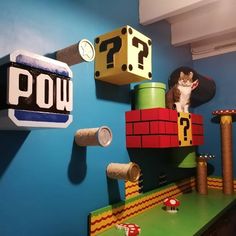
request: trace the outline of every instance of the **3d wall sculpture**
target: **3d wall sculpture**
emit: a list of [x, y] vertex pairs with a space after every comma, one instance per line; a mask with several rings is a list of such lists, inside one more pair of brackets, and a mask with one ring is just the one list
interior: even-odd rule
[[126, 148], [172, 148], [172, 153], [174, 165], [180, 168], [192, 168], [196, 167], [196, 159], [195, 146], [203, 145], [204, 140], [203, 131], [203, 118], [202, 116], [187, 112], [179, 112], [173, 109], [167, 108], [165, 96], [166, 84], [155, 82], [147, 82], [134, 86], [134, 104], [133, 106], [134, 110], [128, 111], [125, 113], [126, 125]]
[[123, 229], [125, 232], [125, 236], [137, 236], [141, 233], [141, 229], [137, 224], [129, 223], [120, 223], [116, 225], [116, 228], [119, 229]]
[[[89, 217], [89, 236], [96, 236], [120, 222], [126, 222], [130, 220], [134, 217], [156, 206], [160, 206], [167, 197], [177, 197], [183, 194], [186, 194], [194, 190], [195, 186], [195, 178], [188, 178], [169, 185], [162, 188], [158, 188], [140, 195], [141, 196], [131, 198], [127, 200], [103, 207], [94, 211], [90, 212]], [[153, 234], [147, 234], [143, 233], [143, 235], [153, 236]], [[114, 234], [106, 234], [112, 236], [116, 234]], [[143, 222], [139, 221], [141, 226]], [[156, 220], [155, 214], [153, 214]], [[116, 235], [120, 235], [119, 233]]]
[[145, 83], [142, 83], [134, 86], [135, 96], [135, 103], [134, 105], [135, 109], [143, 109], [159, 107], [165, 108], [166, 107], [165, 100], [165, 94], [166, 86], [164, 83], [156, 82], [149, 82]]
[[106, 172], [108, 177], [114, 179], [120, 179], [127, 180], [133, 182], [134, 182], [138, 181], [141, 172], [140, 167], [135, 163], [131, 162], [127, 164], [119, 163], [110, 163], [107, 167], [107, 168]]
[[212, 113], [212, 114], [220, 117], [221, 140], [221, 151], [222, 165], [223, 185], [223, 190], [224, 194], [228, 194], [229, 195], [234, 193], [233, 172], [233, 152], [232, 131], [232, 126], [233, 118], [236, 114], [236, 110], [232, 109], [233, 110], [229, 109], [225, 110], [217, 110]]
[[171, 150], [171, 156], [170, 161], [171, 159], [171, 164], [173, 167], [182, 168], [195, 168], [197, 167], [197, 163], [196, 159], [197, 159], [196, 151], [196, 147], [194, 146], [187, 146], [183, 147], [179, 147], [173, 148]]
[[159, 148], [178, 147], [197, 146], [203, 144], [203, 117], [195, 114], [183, 112], [178, 112], [174, 110], [166, 108], [165, 97], [165, 92], [166, 86], [164, 83], [152, 82], [147, 82], [134, 86], [135, 98], [134, 110], [128, 111], [125, 113], [126, 125], [126, 144], [127, 148]]
[[143, 194], [143, 178], [142, 171], [140, 171], [140, 175], [137, 181], [134, 181], [132, 182], [128, 180], [125, 181], [125, 199], [127, 199], [132, 198], [141, 194], [142, 192]]
[[152, 61], [151, 63], [152, 56], [152, 44], [151, 39], [142, 34], [129, 26], [125, 26], [123, 27], [103, 35], [98, 36], [95, 40], [95, 49], [96, 53], [95, 62], [95, 79], [104, 81], [110, 83], [120, 85], [129, 84], [133, 82], [137, 82], [145, 80], [152, 80]]
[[154, 108], [150, 109], [146, 109], [127, 111], [125, 115], [126, 115], [126, 144], [127, 148], [159, 148], [176, 147], [195, 146], [202, 145], [204, 140], [203, 131], [203, 120], [202, 116], [190, 113], [178, 113], [174, 110], [169, 109], [165, 108]]
[[197, 189], [198, 193], [204, 195], [208, 194], [208, 190], [207, 175], [207, 160], [213, 159], [215, 157], [214, 155], [206, 154], [202, 154], [197, 157], [197, 174], [196, 178], [197, 184]]
[[59, 49], [56, 53], [56, 59], [63, 62], [67, 63], [70, 66], [83, 62], [90, 62], [94, 60], [95, 56], [95, 50], [93, 45], [90, 41], [86, 39], [82, 39], [77, 43], [60, 50]]
[[105, 147], [109, 146], [112, 141], [112, 132], [110, 128], [106, 126], [100, 126], [102, 127], [95, 128], [91, 128], [79, 129], [75, 134], [75, 143], [79, 146], [100, 146]]
[[178, 208], [176, 207], [180, 206], [180, 201], [177, 199], [172, 197], [170, 198], [166, 198], [163, 202], [164, 208], [167, 212], [172, 213], [176, 213], [178, 212]]
[[17, 50], [1, 59], [0, 60], [0, 74], [1, 78], [0, 83], [0, 129], [25, 130], [29, 130], [35, 128], [66, 128], [72, 121], [72, 116], [70, 113], [73, 107], [73, 85], [71, 80], [72, 76], [72, 72], [67, 64], [39, 55], [29, 52], [21, 50]]

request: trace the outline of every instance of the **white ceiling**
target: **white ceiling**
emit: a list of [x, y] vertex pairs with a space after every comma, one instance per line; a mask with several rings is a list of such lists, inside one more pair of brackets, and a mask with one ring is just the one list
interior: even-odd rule
[[191, 45], [192, 55], [193, 59], [198, 59], [232, 51], [236, 51], [236, 0], [139, 0], [139, 9], [140, 23], [146, 25], [165, 19], [171, 24], [171, 41], [174, 46], [189, 44]]

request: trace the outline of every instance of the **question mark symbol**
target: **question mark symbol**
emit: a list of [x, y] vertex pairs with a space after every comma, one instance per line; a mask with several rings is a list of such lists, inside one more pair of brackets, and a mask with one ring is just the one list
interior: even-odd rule
[[114, 58], [114, 54], [118, 52], [119, 52], [120, 49], [122, 45], [122, 41], [120, 37], [118, 36], [111, 38], [104, 41], [100, 44], [99, 51], [102, 52], [106, 52], [109, 44], [113, 44], [113, 47], [108, 51], [107, 58], [107, 69], [115, 67], [113, 62]]
[[182, 117], [180, 119], [180, 125], [183, 125], [185, 122], [186, 124], [184, 127], [184, 141], [187, 141], [187, 131], [190, 127], [190, 123], [188, 118]]
[[148, 47], [148, 45], [144, 42], [138, 38], [136, 37], [135, 36], [132, 40], [132, 45], [138, 48], [140, 43], [143, 47], [141, 51], [139, 52], [138, 57], [138, 64], [139, 62], [138, 68], [142, 69], [142, 71], [144, 67], [143, 64], [143, 58], [146, 58], [147, 57], [149, 52]]

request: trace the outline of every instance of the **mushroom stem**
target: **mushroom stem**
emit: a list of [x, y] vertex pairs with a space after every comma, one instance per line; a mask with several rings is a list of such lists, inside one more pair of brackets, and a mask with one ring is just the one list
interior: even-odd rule
[[222, 161], [222, 165], [223, 185], [223, 190], [224, 194], [228, 194], [229, 195], [233, 193], [233, 170], [232, 165], [233, 167], [232, 147], [232, 116], [230, 115], [223, 115], [220, 117], [221, 137], [221, 143]]
[[202, 158], [198, 158], [197, 161], [197, 189], [199, 194], [206, 195], [208, 194], [207, 183], [207, 164], [206, 160]]
[[233, 160], [232, 139], [232, 115], [236, 115], [236, 111], [235, 109], [231, 110], [227, 109], [228, 110], [216, 110], [211, 114], [220, 116], [221, 139], [222, 168], [223, 186], [223, 193], [228, 195], [233, 194], [234, 190], [233, 179]]

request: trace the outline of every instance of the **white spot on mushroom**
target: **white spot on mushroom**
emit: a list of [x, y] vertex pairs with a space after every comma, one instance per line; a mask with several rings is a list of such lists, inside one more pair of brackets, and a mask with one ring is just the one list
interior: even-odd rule
[[172, 200], [171, 198], [170, 203], [174, 205], [175, 203], [176, 205], [176, 202], [173, 198]]

